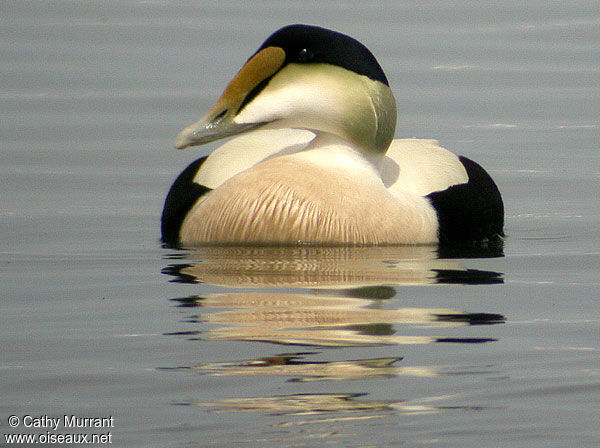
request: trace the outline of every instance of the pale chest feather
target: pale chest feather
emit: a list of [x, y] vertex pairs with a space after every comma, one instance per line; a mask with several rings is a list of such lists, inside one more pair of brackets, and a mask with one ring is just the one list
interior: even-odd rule
[[391, 195], [378, 177], [359, 167], [355, 169], [323, 167], [294, 156], [285, 156], [266, 161], [233, 177], [199, 201], [184, 220], [180, 234], [182, 244], [225, 243], [310, 244], [424, 244], [437, 242], [437, 216], [427, 199], [407, 193]]

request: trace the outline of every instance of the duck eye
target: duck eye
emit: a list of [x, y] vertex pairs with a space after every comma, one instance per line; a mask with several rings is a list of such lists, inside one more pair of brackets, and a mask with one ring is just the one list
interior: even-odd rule
[[313, 59], [314, 57], [314, 53], [310, 50], [306, 48], [302, 48], [298, 54], [297, 59], [300, 62], [307, 62]]

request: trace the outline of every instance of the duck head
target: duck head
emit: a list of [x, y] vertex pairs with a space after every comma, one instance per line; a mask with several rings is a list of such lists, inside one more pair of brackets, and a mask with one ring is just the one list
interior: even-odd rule
[[393, 138], [396, 120], [396, 105], [385, 74], [371, 52], [359, 42], [343, 34], [315, 26], [291, 25], [281, 29], [270, 36], [232, 79], [215, 105], [200, 121], [185, 128], [176, 138], [175, 147], [181, 149], [249, 131], [265, 126], [272, 128], [295, 128], [334, 134], [369, 154], [384, 154]]

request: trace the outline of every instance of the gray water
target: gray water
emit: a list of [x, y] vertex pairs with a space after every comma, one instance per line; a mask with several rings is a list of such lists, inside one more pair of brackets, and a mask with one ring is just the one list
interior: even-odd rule
[[[0, 343], [0, 427], [3, 433], [60, 434], [74, 430], [8, 427], [8, 416], [114, 417], [113, 427], [74, 431], [112, 434], [112, 446], [143, 447], [305, 446], [598, 447], [600, 399], [600, 208], [600, 7], [597, 2], [434, 2], [421, 6], [398, 2], [220, 2], [124, 1], [5, 1], [1, 3], [0, 243], [2, 284]], [[369, 46], [384, 67], [399, 105], [398, 137], [437, 138], [444, 147], [482, 163], [497, 181], [505, 201], [507, 238], [503, 249], [484, 253], [439, 253], [435, 248], [305, 249], [211, 249], [181, 251], [160, 247], [159, 216], [168, 186], [187, 164], [217, 147], [218, 143], [178, 152], [171, 147], [176, 133], [208, 110], [237, 69], [274, 29], [295, 22], [318, 24], [350, 34]]]

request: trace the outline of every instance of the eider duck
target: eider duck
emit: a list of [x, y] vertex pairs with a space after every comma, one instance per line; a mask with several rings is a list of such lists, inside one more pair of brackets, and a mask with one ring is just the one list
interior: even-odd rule
[[371, 52], [357, 40], [343, 34], [316, 26], [290, 25], [273, 33], [248, 60], [229, 84], [215, 105], [200, 121], [185, 128], [176, 138], [175, 147], [181, 149], [240, 134], [205, 157], [196, 160], [179, 175], [167, 195], [162, 216], [162, 241], [169, 245], [241, 244], [306, 245], [472, 244], [502, 238], [504, 214], [501, 196], [495, 183], [482, 167], [465, 157], [459, 157], [439, 146], [435, 140], [393, 139], [397, 117], [395, 100], [384, 72]]

